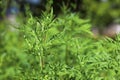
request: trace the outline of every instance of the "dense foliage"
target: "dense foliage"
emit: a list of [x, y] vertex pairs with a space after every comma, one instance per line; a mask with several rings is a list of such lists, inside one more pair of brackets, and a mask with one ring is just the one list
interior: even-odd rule
[[26, 24], [21, 24], [17, 30], [16, 31], [12, 31], [8, 29], [8, 26], [4, 27], [1, 31], [0, 38], [0, 47], [1, 45], [0, 52], [0, 79], [3, 80], [19, 80], [17, 79], [24, 80], [28, 79], [33, 80], [33, 79], [40, 80], [119, 80], [120, 78], [120, 53], [119, 55], [120, 50], [119, 45], [120, 38], [118, 35], [115, 40], [108, 38], [103, 39], [99, 40], [92, 38], [92, 35], [90, 31], [90, 26], [89, 20], [84, 20], [80, 19], [78, 15], [73, 13], [67, 14], [62, 15], [64, 16], [59, 16], [58, 18], [54, 18], [52, 11], [49, 14], [45, 12], [43, 14], [40, 19], [30, 16], [27, 21]]
[[62, 14], [57, 17], [54, 16], [52, 8], [49, 12], [49, 10], [42, 13], [41, 14], [40, 18], [36, 17], [33, 17], [28, 11], [28, 18], [27, 16], [25, 22], [21, 22], [24, 20], [19, 21], [17, 27], [16, 26], [5, 21], [0, 22], [0, 80], [120, 80], [120, 47], [119, 49], [120, 43], [120, 37], [119, 35], [117, 36], [113, 39], [105, 37], [101, 39], [94, 39], [90, 29], [91, 29], [91, 25], [92, 25], [90, 21], [92, 19], [81, 19], [79, 13], [75, 13], [67, 12], [68, 11], [65, 5], [62, 9], [62, 10], [64, 14]]

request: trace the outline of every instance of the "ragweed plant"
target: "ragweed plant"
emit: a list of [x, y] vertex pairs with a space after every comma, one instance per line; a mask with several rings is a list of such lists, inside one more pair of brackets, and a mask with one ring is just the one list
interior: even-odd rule
[[25, 24], [21, 24], [18, 30], [18, 34], [14, 32], [5, 32], [1, 31], [2, 35], [0, 35], [1, 42], [0, 45], [2, 46], [0, 49], [1, 54], [0, 55], [0, 79], [5, 80], [11, 79], [12, 80], [19, 80], [17, 79], [24, 80], [34, 80], [32, 79], [39, 80], [119, 80], [120, 78], [120, 56], [119, 51], [120, 53], [119, 46], [120, 46], [119, 41], [119, 35], [114, 39], [107, 38], [98, 40], [92, 38], [92, 34], [90, 30], [91, 26], [91, 23], [87, 20], [80, 19], [79, 15], [75, 13], [69, 13], [59, 16], [55, 18], [53, 14], [53, 10], [49, 11], [51, 12], [43, 12], [40, 18], [36, 18], [30, 15], [27, 19]]
[[[41, 79], [48, 80], [52, 79], [54, 80], [58, 79], [59, 80], [65, 80], [63, 79], [70, 80], [70, 79], [77, 80], [87, 80], [85, 79], [94, 80], [102, 80], [100, 79], [107, 80], [115, 80], [115, 79], [119, 80], [119, 44], [115, 44], [119, 42], [117, 38], [117, 40], [109, 39], [111, 38], [106, 38], [102, 40], [94, 40], [92, 37], [90, 30], [91, 24], [90, 26], [89, 20], [84, 20], [80, 19], [78, 15], [74, 13], [68, 14], [63, 15], [65, 16], [60, 16], [56, 18], [55, 19], [52, 10], [49, 14], [44, 12], [40, 19], [36, 18], [34, 18], [31, 16], [28, 20], [27, 24], [25, 24], [23, 28], [24, 36], [24, 37], [26, 41], [26, 54], [34, 56], [33, 62], [31, 62], [32, 70], [33, 73], [27, 73], [26, 77], [25, 75], [24, 77], [28, 79], [38, 79], [43, 80]], [[33, 76], [28, 76], [31, 75]]]

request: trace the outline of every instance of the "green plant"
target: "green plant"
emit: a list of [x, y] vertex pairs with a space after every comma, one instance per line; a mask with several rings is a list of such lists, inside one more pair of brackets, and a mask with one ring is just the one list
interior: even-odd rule
[[0, 79], [3, 80], [35, 80], [119, 80], [120, 78], [120, 48], [119, 50], [120, 42], [119, 44], [120, 39], [119, 35], [114, 39], [109, 38], [105, 38], [101, 40], [96, 40], [92, 38], [92, 34], [90, 30], [91, 26], [90, 20], [86, 20], [80, 19], [78, 14], [76, 13], [66, 13], [55, 18], [53, 14], [53, 10], [49, 11], [43, 12], [41, 17], [40, 18], [36, 18], [30, 15], [28, 17], [25, 24], [21, 22], [19, 29], [15, 32], [9, 30], [7, 26], [1, 28], [1, 24], [0, 27], [0, 42], [1, 40], [0, 47], [1, 45], [0, 52]]

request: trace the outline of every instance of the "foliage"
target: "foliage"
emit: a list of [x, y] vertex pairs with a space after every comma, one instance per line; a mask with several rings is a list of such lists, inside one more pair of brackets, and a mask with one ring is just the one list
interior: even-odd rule
[[114, 39], [106, 38], [101, 40], [97, 40], [93, 38], [92, 37], [92, 33], [91, 35], [90, 28], [91, 26], [89, 20], [84, 20], [80, 19], [78, 14], [74, 13], [65, 14], [56, 18], [54, 18], [53, 12], [52, 10], [49, 12], [43, 12], [41, 18], [35, 18], [30, 15], [27, 19], [26, 24], [22, 23], [19, 25], [19, 29], [16, 29], [16, 31], [11, 31], [8, 27], [1, 24], [0, 27], [0, 47], [1, 45], [0, 52], [0, 80], [119, 80], [120, 78], [120, 53], [119, 55], [120, 50], [119, 45], [120, 47], [120, 37], [118, 36]]
[[[64, 5], [63, 9], [62, 7], [63, 14], [55, 18], [53, 14], [53, 10], [50, 11], [50, 10], [52, 2], [51, 0], [50, 4], [47, 4], [48, 8], [46, 12], [43, 12], [40, 18], [36, 18], [29, 14], [29, 10], [27, 14], [28, 16], [26, 20], [25, 19], [26, 23], [19, 22], [19, 25], [20, 24], [18, 28], [13, 28], [14, 26], [9, 24], [5, 22], [4, 21], [0, 23], [0, 74], [0, 80], [120, 80], [120, 53], [119, 55], [120, 50], [119, 45], [120, 47], [120, 36], [118, 35], [115, 39], [107, 38], [100, 39], [98, 40], [94, 39], [90, 30], [91, 26], [90, 20], [80, 19], [78, 13], [73, 13], [69, 12], [68, 8]], [[111, 0], [110, 4], [108, 3], [102, 3], [90, 1], [85, 0], [85, 4], [89, 5], [89, 7], [84, 9], [87, 9], [88, 16], [92, 16], [93, 14], [91, 13], [96, 13], [95, 17], [93, 21], [93, 22], [98, 23], [103, 23], [98, 20], [102, 20], [100, 15], [104, 15], [102, 17], [106, 16], [106, 12], [103, 11], [108, 10], [110, 12], [108, 7], [112, 2]], [[113, 18], [119, 17], [118, 11], [116, 8], [115, 12], [113, 11], [108, 16], [108, 17]], [[117, 1], [114, 3], [119, 3], [119, 0], [114, 0]], [[99, 10], [96, 6], [99, 5]], [[115, 9], [111, 8], [110, 11]], [[94, 4], [89, 4], [89, 3], [93, 3]]]

